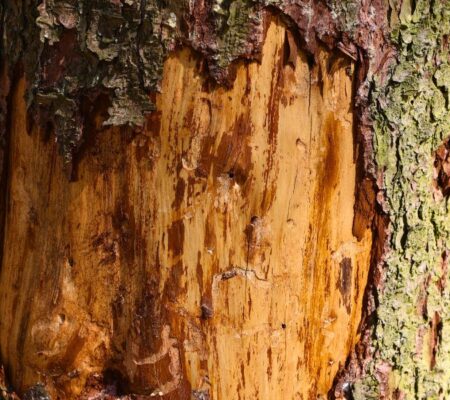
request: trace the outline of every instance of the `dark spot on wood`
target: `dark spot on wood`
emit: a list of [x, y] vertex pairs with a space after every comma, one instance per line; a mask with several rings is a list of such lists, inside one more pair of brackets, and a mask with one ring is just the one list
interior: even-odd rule
[[169, 251], [171, 251], [174, 257], [181, 256], [183, 252], [184, 238], [184, 224], [182, 219], [173, 222], [168, 231], [168, 245]]
[[210, 305], [204, 303], [202, 304], [201, 305], [201, 317], [204, 321], [205, 320], [212, 318], [213, 314], [213, 310]]
[[251, 163], [251, 148], [248, 144], [252, 130], [250, 122], [250, 118], [248, 114], [241, 114], [236, 120], [231, 129], [231, 133], [226, 133], [221, 136], [217, 150], [213, 151], [215, 156], [211, 157], [211, 146], [215, 142], [208, 143], [202, 152], [201, 164], [209, 171], [212, 164], [213, 174], [216, 177], [226, 175], [231, 179], [230, 172], [235, 176], [238, 175], [237, 171], [249, 171]]
[[197, 281], [199, 285], [200, 292], [203, 292], [203, 270], [201, 262], [201, 253], [199, 250], [197, 253], [197, 260], [196, 269]]
[[[365, 232], [370, 229], [375, 211], [376, 195], [373, 181], [368, 178], [363, 178], [359, 179], [358, 175], [355, 187], [355, 194], [354, 217], [352, 231], [353, 235], [360, 241], [364, 236]], [[358, 167], [357, 169], [357, 176], [358, 174]]]
[[84, 389], [79, 398], [106, 398], [110, 399], [129, 395], [130, 391], [130, 387], [128, 379], [118, 370], [111, 368], [107, 368], [101, 373], [96, 373], [89, 376]]
[[234, 166], [232, 171], [229, 172], [232, 172], [228, 174], [229, 177], [235, 181], [238, 185], [243, 186], [247, 181], [248, 176], [247, 176], [250, 163], [249, 165], [248, 163], [244, 170], [240, 165], [236, 165]]
[[324, 182], [327, 186], [334, 187], [337, 183], [340, 160], [339, 147], [339, 133], [341, 129], [341, 125], [339, 121], [335, 119], [333, 115], [329, 114], [326, 119], [324, 128], [326, 132], [326, 142], [325, 144], [327, 149], [326, 156], [324, 163]]
[[267, 370], [267, 375], [269, 379], [271, 378], [272, 374], [272, 350], [270, 346], [267, 350], [268, 365]]
[[282, 323], [281, 326], [283, 330], [287, 328], [285, 327], [287, 327], [285, 323]]
[[178, 177], [178, 178], [175, 190], [175, 197], [173, 202], [172, 203], [172, 209], [176, 210], [179, 209], [183, 201], [185, 192], [186, 185], [185, 182], [182, 178]]
[[297, 60], [298, 52], [298, 46], [296, 40], [293, 33], [291, 31], [287, 30], [286, 29], [285, 36], [283, 56], [284, 65], [288, 65], [292, 66], [295, 70]]
[[430, 348], [431, 352], [430, 369], [434, 369], [436, 362], [436, 357], [440, 344], [442, 340], [442, 333], [443, 323], [439, 313], [435, 312], [432, 320], [430, 323]]
[[178, 295], [182, 292], [182, 287], [181, 283], [184, 272], [184, 267], [182, 262], [183, 261], [179, 260], [172, 266], [171, 270], [170, 279], [166, 282], [165, 287], [165, 291], [167, 295], [169, 300], [176, 303]]
[[348, 314], [351, 310], [351, 294], [352, 272], [352, 263], [351, 258], [344, 257], [340, 263], [340, 279], [338, 288], [341, 294], [345, 306]]

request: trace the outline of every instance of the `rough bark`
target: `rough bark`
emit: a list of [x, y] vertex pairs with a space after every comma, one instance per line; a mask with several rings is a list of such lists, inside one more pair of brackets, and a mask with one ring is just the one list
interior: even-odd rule
[[374, 151], [378, 172], [378, 184], [381, 190], [380, 203], [389, 216], [389, 222], [384, 263], [377, 274], [382, 278], [377, 282], [375, 295], [376, 319], [369, 330], [372, 360], [366, 365], [366, 377], [355, 384], [355, 398], [445, 399], [450, 396], [450, 367], [448, 280], [447, 260], [449, 242], [447, 176], [449, 109], [448, 93], [449, 67], [448, 36], [450, 32], [450, 2], [406, 1], [394, 6], [390, 15], [391, 39], [397, 50], [397, 61], [386, 81], [374, 87], [371, 112], [374, 122]]
[[293, 0], [177, 1], [135, 0], [58, 1], [0, 1], [2, 25], [0, 100], [0, 185], [5, 188], [0, 217], [5, 219], [0, 284], [0, 350], [11, 381], [24, 397], [119, 395], [162, 395], [168, 398], [314, 398], [328, 394], [337, 398], [446, 399], [450, 394], [448, 327], [448, 121], [448, 45], [450, 5], [449, 1], [309, 1]]

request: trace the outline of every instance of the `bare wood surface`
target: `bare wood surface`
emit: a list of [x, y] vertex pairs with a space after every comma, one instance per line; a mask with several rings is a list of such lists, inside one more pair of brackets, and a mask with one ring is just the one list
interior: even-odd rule
[[12, 118], [7, 212], [0, 285], [0, 351], [12, 383], [21, 392], [40, 381], [54, 397], [67, 398], [88, 397], [101, 390], [185, 399], [208, 394], [211, 399], [314, 399], [327, 393], [356, 340], [370, 257], [371, 233], [363, 224], [353, 233], [356, 174], [352, 121], [352, 66], [323, 50], [319, 64], [310, 67], [305, 56], [297, 51], [284, 26], [275, 20], [268, 29], [261, 63], [238, 64], [233, 88], [215, 87], [203, 79], [201, 61], [186, 48], [172, 55], [165, 63], [161, 93], [156, 96], [157, 111], [150, 115], [144, 130], [102, 128], [100, 115], [93, 119], [87, 141], [77, 164], [77, 181], [68, 182], [54, 141], [43, 132], [26, 132], [23, 80], [16, 89]]

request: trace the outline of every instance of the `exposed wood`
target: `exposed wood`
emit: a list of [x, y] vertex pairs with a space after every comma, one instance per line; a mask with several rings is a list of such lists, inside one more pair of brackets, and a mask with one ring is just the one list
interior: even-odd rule
[[0, 283], [0, 351], [11, 380], [20, 393], [40, 381], [52, 395], [62, 398], [87, 397], [109, 385], [99, 385], [100, 375], [108, 371], [104, 380], [123, 393], [163, 395], [166, 399], [187, 399], [209, 393], [211, 399], [313, 399], [325, 395], [356, 341], [370, 258], [371, 230], [359, 220], [357, 232], [353, 232], [356, 174], [352, 108], [352, 66], [338, 55], [321, 51], [316, 65], [310, 66], [280, 21], [273, 21], [268, 29], [261, 63], [238, 64], [232, 88], [214, 87], [202, 77], [202, 62], [187, 48], [171, 55], [165, 63], [161, 94], [156, 95], [157, 112], [150, 115], [143, 130], [101, 128], [102, 116], [98, 115], [87, 131], [88, 144], [79, 156], [75, 182], [68, 182], [55, 142], [43, 131], [26, 132], [24, 81], [16, 88], [11, 119], [8, 206]]

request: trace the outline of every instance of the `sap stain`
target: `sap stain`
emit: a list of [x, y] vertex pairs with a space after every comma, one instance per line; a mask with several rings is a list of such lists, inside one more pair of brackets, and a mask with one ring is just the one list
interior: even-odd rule
[[347, 311], [347, 313], [351, 313], [351, 304], [352, 298], [351, 300], [352, 278], [352, 261], [349, 257], [344, 257], [340, 263], [340, 274], [339, 289]]
[[171, 252], [174, 257], [181, 256], [183, 252], [185, 228], [184, 230], [184, 223], [182, 219], [178, 220], [174, 221], [168, 230], [168, 248]]

